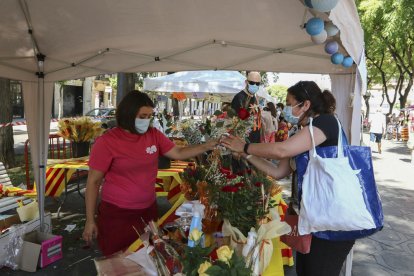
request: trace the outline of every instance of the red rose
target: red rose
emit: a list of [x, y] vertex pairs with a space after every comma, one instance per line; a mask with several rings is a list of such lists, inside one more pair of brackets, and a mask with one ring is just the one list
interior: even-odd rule
[[234, 186], [238, 188], [243, 188], [245, 186], [243, 182], [239, 182], [234, 185]]
[[257, 187], [259, 187], [263, 184], [260, 182], [256, 182], [255, 185]]
[[226, 175], [230, 175], [231, 174], [230, 170], [229, 170], [225, 168], [220, 168], [219, 170], [222, 174]]
[[246, 172], [248, 175], [251, 175], [252, 171], [251, 169], [247, 169]]
[[240, 108], [239, 112], [238, 113], [238, 117], [242, 120], [247, 120], [250, 116], [250, 114], [247, 109], [243, 108]]
[[222, 186], [221, 191], [226, 192], [233, 192], [233, 193], [238, 191], [240, 189], [237, 187], [228, 185], [223, 187]]
[[226, 178], [230, 180], [233, 179], [234, 179], [238, 176], [234, 174], [229, 174], [225, 176], [227, 177]]

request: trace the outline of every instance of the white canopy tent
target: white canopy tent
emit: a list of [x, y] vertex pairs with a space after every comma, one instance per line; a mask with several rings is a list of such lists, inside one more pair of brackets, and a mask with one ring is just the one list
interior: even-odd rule
[[[23, 81], [23, 90], [35, 178], [38, 188], [39, 205], [43, 222], [45, 171], [47, 138], [50, 120], [53, 82], [58, 80], [73, 79], [113, 72], [208, 70], [251, 70], [281, 72], [326, 73], [331, 75], [333, 92], [337, 99], [338, 114], [353, 144], [359, 143], [361, 98], [366, 82], [365, 62], [363, 58], [363, 36], [354, 0], [340, 0], [337, 6], [329, 13], [316, 14], [312, 11], [308, 11], [301, 0], [262, 0], [253, 2], [249, 0], [179, 0], [175, 1], [163, 0], [144, 1], [130, 0], [119, 1], [115, 0], [60, 0], [2, 0], [0, 4], [0, 76]], [[336, 38], [341, 44], [341, 52], [349, 54], [358, 65], [350, 69], [331, 64], [329, 57], [323, 50], [323, 45], [314, 45], [302, 27], [305, 21], [314, 15], [334, 23], [341, 32]]]
[[184, 71], [158, 77], [144, 79], [144, 91], [166, 92], [169, 93], [175, 92], [194, 93], [210, 93], [221, 96], [233, 95], [245, 88], [245, 76], [236, 71], [225, 71], [219, 70], [217, 71]]
[[[202, 71], [184, 71], [158, 77], [149, 78], [145, 78], [143, 87], [144, 91], [171, 93], [176, 92], [182, 92], [189, 96], [197, 95], [197, 98], [203, 98], [206, 96], [211, 95], [220, 96], [223, 100], [227, 101], [231, 100], [233, 96], [245, 88], [245, 83], [246, 77], [237, 71], [228, 71], [218, 70], [214, 71], [208, 70]], [[267, 91], [261, 86], [257, 94], [268, 101], [275, 102], [275, 99], [269, 95]]]

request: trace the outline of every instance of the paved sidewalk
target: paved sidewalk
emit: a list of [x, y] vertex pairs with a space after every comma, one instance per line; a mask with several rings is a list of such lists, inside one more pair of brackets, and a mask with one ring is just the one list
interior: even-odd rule
[[[414, 275], [414, 166], [411, 162], [410, 153], [405, 143], [385, 140], [383, 143], [383, 153], [379, 154], [376, 150], [376, 145], [373, 145], [373, 162], [376, 179], [383, 205], [385, 224], [383, 230], [367, 238], [357, 241], [354, 250], [354, 258], [352, 275], [364, 276], [373, 275]], [[368, 142], [368, 135], [364, 135], [364, 141]]]

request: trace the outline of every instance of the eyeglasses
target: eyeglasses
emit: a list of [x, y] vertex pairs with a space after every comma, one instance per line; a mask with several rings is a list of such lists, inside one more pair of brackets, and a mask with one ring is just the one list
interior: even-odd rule
[[255, 85], [259, 86], [261, 83], [261, 82], [248, 81], [249, 84], [251, 85]]
[[310, 98], [310, 96], [308, 92], [304, 86], [302, 82], [300, 82], [300, 84], [302, 88], [305, 92], [308, 98], [309, 100]]

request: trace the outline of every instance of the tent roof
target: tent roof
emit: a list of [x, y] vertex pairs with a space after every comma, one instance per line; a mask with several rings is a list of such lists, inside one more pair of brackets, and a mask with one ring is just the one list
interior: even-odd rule
[[[38, 69], [33, 46], [46, 56], [44, 67], [47, 81], [80, 78], [104, 73], [149, 71], [176, 71], [210, 69], [274, 71], [316, 73], [344, 73], [348, 72], [342, 66], [332, 65], [328, 55], [323, 52], [323, 45], [313, 45], [309, 36], [301, 27], [304, 18], [308, 19], [312, 16], [309, 11], [304, 15], [306, 9], [300, 0], [264, 0], [252, 2], [251, 0], [182, 0], [178, 1], [160, 0], [145, 1], [127, 0], [122, 1], [112, 0], [99, 1], [67, 0], [33, 0], [27, 1], [5, 0], [0, 2], [0, 38], [0, 76], [13, 79], [26, 80], [35, 80]], [[358, 63], [363, 47], [363, 37], [354, 1], [350, 0], [341, 0], [329, 16], [341, 31], [340, 42]], [[327, 21], [328, 14], [320, 14]], [[33, 33], [33, 40], [27, 29]]]
[[242, 90], [245, 86], [245, 76], [236, 71], [184, 71], [168, 75], [152, 78], [146, 78], [144, 81], [144, 90], [162, 92], [182, 92], [186, 93], [201, 92], [219, 94], [235, 94]]

